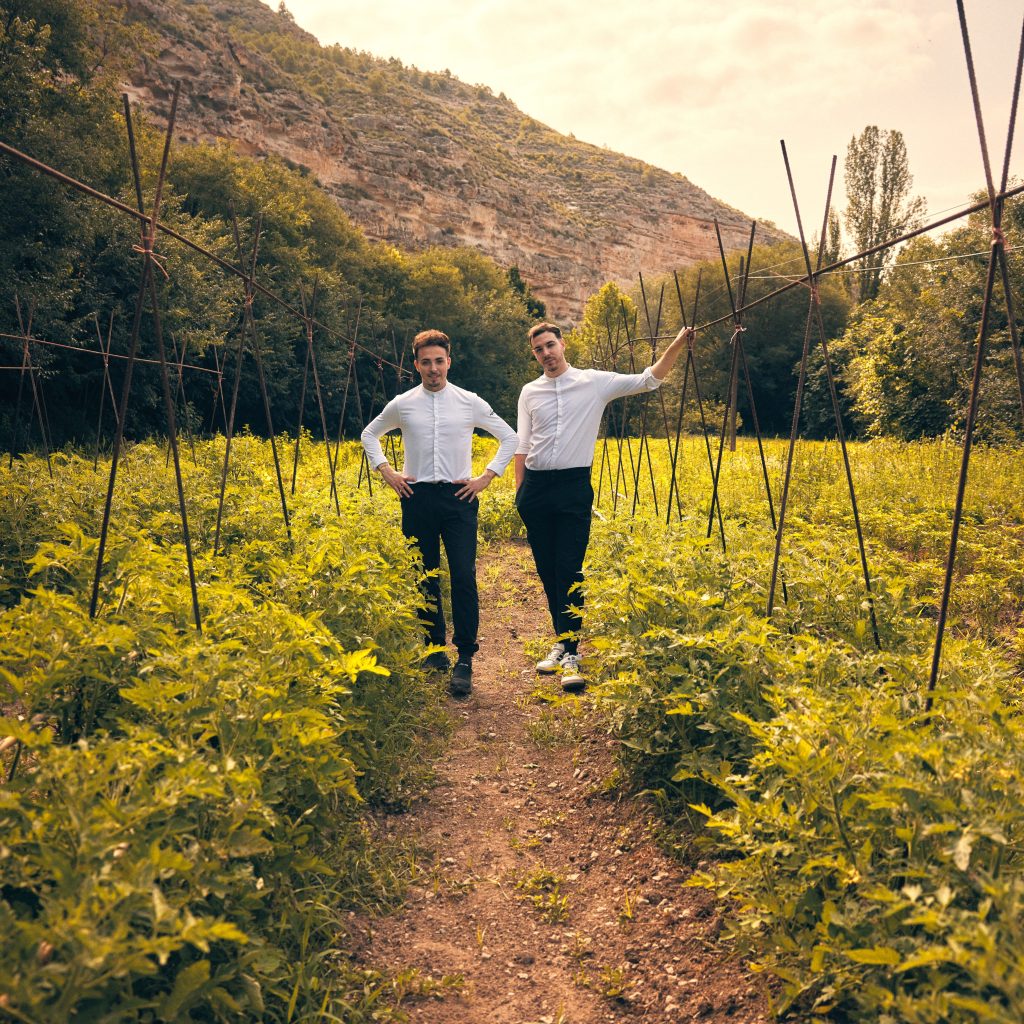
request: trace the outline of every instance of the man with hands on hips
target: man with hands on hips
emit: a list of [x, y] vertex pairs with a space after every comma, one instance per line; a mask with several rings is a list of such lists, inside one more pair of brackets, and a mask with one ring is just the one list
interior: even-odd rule
[[[449, 338], [441, 331], [429, 330], [418, 333], [413, 340], [414, 365], [423, 383], [393, 398], [362, 432], [361, 440], [371, 465], [401, 499], [403, 534], [417, 543], [426, 572], [439, 569], [441, 542], [447, 555], [451, 580], [452, 613], [457, 660], [448, 683], [453, 697], [468, 697], [472, 687], [472, 656], [478, 649], [479, 605], [476, 574], [478, 496], [494, 478], [501, 475], [513, 457], [518, 441], [516, 432], [477, 395], [447, 382], [451, 348]], [[422, 588], [430, 606], [420, 613], [429, 643], [443, 646], [447, 643], [439, 580], [435, 574], [425, 577]], [[472, 440], [474, 428], [485, 430], [499, 440], [498, 453], [480, 476], [472, 477]], [[399, 472], [386, 461], [380, 441], [384, 433], [401, 430], [405, 455], [404, 472]], [[451, 665], [445, 652], [435, 652], [424, 662], [429, 669], [446, 671]]]

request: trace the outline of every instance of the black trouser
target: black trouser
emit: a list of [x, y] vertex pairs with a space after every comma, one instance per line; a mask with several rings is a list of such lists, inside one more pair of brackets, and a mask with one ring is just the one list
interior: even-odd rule
[[[460, 658], [469, 659], [478, 649], [479, 607], [475, 564], [476, 560], [478, 501], [464, 501], [454, 495], [462, 485], [449, 483], [413, 483], [413, 496], [401, 499], [403, 534], [417, 543], [425, 570], [437, 570], [440, 564], [440, 545], [443, 540], [450, 572], [454, 642]], [[424, 578], [422, 589], [431, 606], [419, 613], [430, 643], [446, 645], [446, 626], [443, 612], [440, 582], [437, 575]]]
[[569, 469], [542, 471], [526, 469], [524, 480], [516, 495], [516, 504], [527, 531], [527, 536], [546, 595], [555, 635], [572, 634], [565, 642], [566, 652], [576, 653], [581, 618], [578, 613], [569, 610], [570, 603], [582, 609], [584, 602], [582, 590], [576, 590], [570, 596], [570, 588], [583, 581], [582, 567], [589, 540], [593, 498], [590, 466]]

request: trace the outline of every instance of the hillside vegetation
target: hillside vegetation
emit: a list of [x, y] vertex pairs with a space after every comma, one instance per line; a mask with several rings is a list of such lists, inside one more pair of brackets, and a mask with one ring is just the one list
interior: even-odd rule
[[[224, 139], [247, 155], [277, 155], [312, 174], [372, 237], [405, 246], [469, 244], [508, 266], [515, 265], [556, 315], [576, 319], [584, 296], [612, 278], [627, 282], [639, 270], [664, 270], [716, 252], [712, 218], [719, 218], [729, 247], [741, 246], [750, 220], [683, 177], [553, 131], [483, 85], [467, 85], [447, 73], [430, 73], [337, 45], [323, 47], [285, 12], [276, 14], [257, 0], [155, 3], [151, 0], [128, 0], [129, 15], [153, 36], [152, 54], [131, 72], [132, 93], [158, 114], [164, 114], [172, 81], [183, 82], [186, 100], [179, 115], [182, 137], [200, 140]], [[767, 224], [765, 241], [784, 237]]]

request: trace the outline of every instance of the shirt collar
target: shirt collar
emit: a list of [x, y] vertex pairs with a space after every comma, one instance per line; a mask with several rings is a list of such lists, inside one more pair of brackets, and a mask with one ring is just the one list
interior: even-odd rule
[[544, 373], [541, 378], [550, 384], [554, 384], [560, 381], [572, 381], [577, 379], [580, 375], [582, 371], [575, 367], [571, 364], [567, 364], [567, 369], [561, 374], [556, 377], [551, 377]]

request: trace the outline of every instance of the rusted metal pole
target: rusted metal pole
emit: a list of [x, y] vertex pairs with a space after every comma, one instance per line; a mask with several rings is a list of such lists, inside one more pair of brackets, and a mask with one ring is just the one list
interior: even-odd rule
[[[646, 392], [640, 396], [641, 410], [640, 442], [639, 444], [641, 460], [645, 452], [648, 465], [656, 516], [659, 515], [657, 494], [648, 438], [647, 422], [650, 400], [650, 392]], [[648, 327], [651, 350], [651, 365], [655, 361], [656, 329], [652, 327], [646, 294], [641, 273], [640, 280], [642, 302]], [[632, 515], [636, 514], [639, 496], [639, 487], [634, 492]], [[659, 299], [659, 308], [658, 315], [660, 319], [661, 302]]]
[[[51, 455], [51, 445], [42, 397], [41, 381], [37, 381], [37, 369], [32, 359], [31, 350], [34, 308], [30, 307], [27, 313], [27, 324], [23, 317], [20, 300], [16, 292], [15, 297], [16, 314], [21, 332], [22, 355], [11, 448], [9, 460], [9, 469], [13, 468], [14, 455], [17, 448], [24, 380], [27, 372], [33, 403], [33, 409], [36, 413], [45, 454], [49, 478], [53, 480], [53, 473]], [[30, 416], [26, 437], [30, 436], [31, 422]]]
[[[629, 451], [634, 474], [633, 481], [634, 488], [631, 514], [635, 515], [639, 499], [640, 485], [640, 477], [644, 464], [646, 428], [645, 420], [642, 415], [641, 422], [641, 435], [635, 464], [632, 458], [632, 447], [627, 437], [627, 446]], [[628, 345], [630, 368], [629, 372], [634, 374], [638, 371], [635, 358], [636, 326], [635, 317], [632, 332], [629, 324], [624, 305], [620, 303]], [[655, 514], [658, 515], [658, 508], [657, 491], [649, 451], [647, 451], [647, 464], [651, 489], [655, 507]], [[629, 396], [623, 399], [623, 430], [626, 426], [625, 409]]]
[[[999, 262], [1012, 346], [1022, 419], [1024, 424], [1024, 363], [1022, 359], [1021, 344], [1016, 320], [1005, 245], [998, 248]], [[1009, 166], [1021, 84], [1022, 63], [1024, 63], [1024, 23], [1022, 23], [1022, 31], [1018, 51], [1018, 55], [1004, 157], [1003, 174], [999, 192], [1005, 192], [1008, 184]]]
[[[247, 329], [255, 360], [260, 391], [270, 443], [282, 513], [288, 542], [292, 542], [291, 526], [281, 467], [277, 447], [260, 343], [253, 312], [253, 306], [256, 294], [255, 283], [255, 272], [256, 262], [255, 257], [250, 263], [250, 278], [245, 287], [245, 303], [243, 311], [243, 332]], [[235, 242], [239, 261], [243, 258], [237, 219], [233, 212], [232, 218]]]
[[[154, 209], [148, 228], [141, 228], [141, 247], [149, 270], [143, 273], [144, 280], [148, 280], [148, 290], [152, 311], [152, 322], [157, 346], [161, 381], [169, 438], [169, 448], [173, 458], [175, 477], [195, 627], [198, 632], [202, 633], [202, 621], [198, 597], [194, 563], [177, 439], [175, 405], [170, 386], [169, 373], [162, 331], [159, 300], [153, 266], [158, 266], [153, 251], [155, 240], [155, 223], [169, 156], [175, 109], [180, 86], [176, 83], [174, 103], [166, 140]], [[140, 214], [144, 212], [139, 161], [134, 139], [130, 106], [127, 95], [123, 95], [125, 118], [128, 126], [130, 158]]]
[[[364, 426], [374, 418], [374, 409], [379, 385], [383, 385], [383, 373], [381, 363], [377, 360], [376, 365], [379, 374], [374, 378], [366, 418]], [[357, 487], [361, 485], [365, 469], [370, 494], [372, 495], [372, 483], [370, 479], [371, 468], [364, 450], [361, 462]], [[386, 392], [382, 400], [386, 402]]]
[[[620, 482], [625, 483], [627, 478], [623, 467], [622, 448], [625, 429], [625, 401], [621, 404], [612, 402], [609, 406], [609, 425], [616, 442], [616, 470], [614, 480], [610, 485], [612, 489], [612, 509], [613, 515], [617, 510], [617, 505], [620, 494], [619, 488]], [[611, 355], [612, 368], [617, 370], [618, 362], [618, 356], [621, 349], [621, 325], [616, 321], [615, 339], [613, 343], [609, 324], [606, 320], [606, 328], [608, 335], [608, 344]], [[615, 428], [615, 415], [618, 411], [620, 427]]]
[[[992, 220], [992, 241], [981, 315], [962, 454], [953, 513], [952, 526], [936, 629], [936, 635], [925, 703], [926, 712], [931, 713], [934, 692], [938, 678], [962, 516], [985, 357], [990, 310], [997, 266], [1001, 265], [1000, 254], [1005, 244], [1002, 229], [1003, 202], [995, 193], [968, 29], [962, 0], [956, 0], [980, 146], [983, 161]], [[1024, 62], [1024, 29], [1022, 29], [1022, 43], [1018, 52], [1011, 111], [1016, 112], [1021, 80], [1021, 69]], [[1007, 180], [1015, 124], [1011, 118], [1004, 155], [1003, 181]]]
[[[713, 531], [713, 521], [714, 511], [720, 504], [719, 486], [722, 461], [728, 427], [729, 409], [729, 402], [727, 398], [726, 407], [724, 411], [719, 439], [717, 458], [712, 473], [712, 496], [706, 532], [706, 537], [710, 538]], [[738, 371], [738, 358], [734, 334], [731, 347], [730, 382], [730, 392], [731, 390], [731, 381]], [[723, 535], [723, 553], [726, 550]]]
[[[693, 379], [694, 390], [709, 469], [713, 481], [715, 473], [713, 455], [695, 358], [695, 342], [689, 342], [687, 349], [687, 368]], [[684, 390], [678, 414], [673, 454], [673, 465], [672, 480], [677, 489], [676, 468], [684, 416], [685, 396]], [[717, 515], [722, 551], [726, 550], [723, 515], [717, 493], [713, 493], [709, 515]], [[698, 273], [690, 322], [691, 327], [696, 321], [702, 280], [702, 269], [698, 267]], [[682, 320], [686, 325], [686, 317], [677, 278], [677, 294]]]
[[[177, 383], [173, 400], [175, 406], [177, 410], [179, 398], [183, 400], [183, 425], [185, 434], [190, 446], [194, 466], [198, 465], [193, 437], [189, 422], [187, 397], [184, 392], [183, 373], [187, 349], [187, 337], [183, 342], [182, 348], [179, 355], [176, 341], [172, 333], [171, 337], [172, 353], [177, 374]], [[169, 443], [165, 463], [165, 469], [170, 459], [170, 445]]]
[[[797, 211], [797, 220], [808, 278], [812, 283], [811, 302], [820, 342], [836, 424], [837, 438], [840, 445], [845, 473], [850, 494], [851, 505], [867, 599], [873, 637], [877, 649], [881, 648], [876, 616], [873, 590], [849, 456], [842, 416], [829, 353], [816, 283], [817, 278], [811, 268], [809, 252], [803, 232], [802, 224]], [[798, 211], [795, 189], [784, 142], [782, 147], [795, 207]], [[821, 238], [824, 239], [827, 226], [827, 206]], [[819, 245], [819, 261], [823, 246]], [[829, 188], [829, 203], [832, 195]]]
[[[603, 428], [601, 454], [599, 458], [599, 477], [594, 506], [600, 508], [605, 468], [607, 463], [610, 480], [611, 469], [610, 460], [608, 453], [608, 433], [610, 416], [609, 411], [610, 403], [603, 412], [602, 421]], [[610, 352], [607, 357], [598, 337], [598, 360], [606, 370], [614, 372], [614, 364]], [[606, 314], [606, 328], [610, 342], [611, 333], [608, 324], [607, 312]]]
[[[72, 352], [77, 356], [104, 357], [104, 352], [81, 347], [81, 345], [64, 343], [32, 336], [29, 339], [33, 347], [52, 348]], [[183, 368], [195, 372], [217, 377], [217, 370], [190, 363], [184, 363]], [[135, 365], [146, 365], [159, 366], [159, 359], [145, 358], [137, 355], [134, 359]], [[14, 340], [20, 342], [24, 341], [23, 335], [0, 332], [0, 339]], [[127, 361], [128, 357], [126, 354], [108, 351], [106, 355], [108, 359], [123, 361]]]
[[[99, 587], [102, 574], [114, 492], [132, 379], [132, 373], [141, 330], [141, 324], [146, 294], [151, 298], [158, 351], [165, 388], [165, 400], [170, 398], [169, 381], [166, 375], [166, 363], [159, 323], [159, 310], [153, 273], [156, 263], [153, 250], [180, 93], [180, 83], [175, 83], [162, 156], [152, 208], [149, 215], [145, 214], [131, 112], [127, 96], [123, 97], [130, 160], [136, 187], [142, 244], [143, 266], [130, 339], [128, 364], [126, 369], [117, 421], [90, 603], [89, 617], [94, 618], [98, 611]], [[202, 632], [202, 626], [183, 488], [175, 443], [175, 466], [184, 542], [192, 597], [193, 615], [197, 631]], [[168, 405], [168, 426], [175, 437], [173, 405]]]
[[[687, 393], [692, 360], [692, 349], [693, 343], [690, 339], [687, 344], [687, 352], [684, 363], [684, 374], [681, 388], [676, 427], [674, 445], [670, 445], [670, 482], [665, 522], [666, 526], [670, 524], [673, 494], [676, 498], [677, 518], [682, 521], [681, 499], [676, 476], [678, 455]], [[681, 327], [685, 329], [688, 325], [678, 275], [673, 270], [673, 277], [680, 314]], [[701, 272], [698, 268], [698, 291]]]
[[[631, 477], [636, 482], [639, 472], [639, 465], [634, 461], [631, 439], [627, 433], [629, 404], [628, 395], [621, 403], [617, 403], [620, 417], [619, 432], [619, 465], [621, 472], [621, 478], [627, 489], [627, 494], [623, 495], [624, 500], [628, 495], [628, 482]], [[620, 302], [620, 312], [626, 337], [626, 346], [629, 357], [630, 372], [635, 372], [635, 361], [632, 336], [629, 330], [628, 316], [624, 303]], [[624, 441], [630, 464], [630, 472], [628, 477], [622, 461], [621, 450]], [[618, 481], [617, 476], [615, 493], [616, 497], [613, 501], [613, 513], [617, 511]]]
[[345, 383], [343, 391], [342, 402], [339, 418], [339, 423], [337, 441], [334, 449], [333, 460], [334, 471], [332, 475], [332, 481], [335, 486], [333, 493], [337, 499], [336, 479], [337, 469], [337, 461], [340, 450], [340, 446], [342, 439], [342, 433], [348, 399], [354, 366], [355, 352], [355, 346], [350, 346], [347, 366]]
[[349, 352], [349, 360], [338, 425], [337, 437], [334, 451], [333, 460], [335, 471], [332, 475], [332, 496], [337, 500], [336, 474], [337, 462], [344, 430], [345, 416], [352, 379], [355, 372], [355, 359], [360, 321], [362, 302], [361, 297], [357, 306]]
[[[336, 515], [340, 516], [340, 506], [337, 489], [335, 485], [333, 464], [330, 455], [330, 444], [323, 393], [319, 375], [313, 336], [313, 327], [316, 304], [319, 290], [319, 278], [315, 278], [313, 288], [307, 325], [307, 343], [310, 360], [313, 372], [314, 386], [317, 402], [328, 470], [331, 480], [331, 490], [334, 496]], [[303, 291], [302, 296], [304, 313], [306, 310], [305, 295]]]
[[93, 470], [98, 470], [98, 456], [100, 447], [105, 400], [108, 391], [110, 396], [112, 408], [116, 419], [117, 413], [117, 405], [109, 370], [109, 361], [114, 321], [114, 314], [112, 310], [109, 320], [106, 347], [104, 344], [99, 322], [98, 313], [95, 318], [97, 338], [103, 358], [103, 374], [104, 382], [101, 388], [101, 396], [97, 427], [97, 432], [94, 455]]
[[[303, 376], [298, 409], [298, 415], [291, 482], [291, 495], [295, 495], [305, 403], [312, 347], [311, 342], [311, 329], [308, 315], [306, 315], [304, 324], [306, 336], [306, 346]], [[304, 291], [300, 286], [300, 296], [302, 301], [304, 315], [306, 312]]]
[[[651, 354], [651, 365], [653, 366], [657, 358], [657, 342], [660, 336], [660, 328], [662, 316], [665, 286], [663, 282], [660, 288], [657, 310], [652, 330], [647, 304], [646, 293], [643, 282], [642, 274], [639, 274], [641, 291], [650, 334]], [[672, 458], [672, 439], [663, 386], [657, 389], [657, 397], [662, 415], [662, 423], [666, 445], [666, 450], [669, 463]], [[681, 519], [681, 506], [678, 493], [676, 490], [677, 512]], [[673, 488], [670, 483], [670, 493], [666, 504], [671, 505]], [[649, 400], [649, 396], [645, 396], [645, 401]], [[651, 444], [648, 438], [648, 450]]]
[[[362, 401], [358, 375], [358, 361], [355, 357], [352, 362], [353, 386], [356, 402], [358, 421], [361, 427], [365, 427], [369, 420], [364, 418]], [[360, 461], [359, 479], [357, 483], [357, 488], [360, 486], [364, 469], [365, 469], [369, 496], [373, 496], [373, 487], [368, 459], [365, 450], [361, 448], [360, 452], [361, 456]]]
[[[766, 617], [773, 615], [775, 591], [778, 581], [782, 543], [796, 441], [798, 436], [810, 349], [814, 298], [812, 290], [809, 301], [792, 421], [781, 495], [778, 525], [776, 529], [776, 539], [766, 612]], [[835, 154], [832, 159], [823, 220], [824, 227], [821, 239], [825, 236], [837, 161]], [[799, 218], [799, 211], [784, 141], [782, 145], [784, 159], [790, 182], [791, 195]], [[821, 269], [823, 246], [819, 244], [816, 268]]]
[[218, 404], [221, 411], [223, 424], [226, 432], [228, 419], [223, 390], [223, 371], [218, 352], [218, 346], [214, 345], [210, 347], [214, 363], [215, 380], [211, 388], [212, 397], [213, 399], [209, 422], [209, 433], [213, 435]]
[[[742, 313], [750, 278], [756, 222], [752, 222], [748, 245], [746, 261], [742, 256], [740, 262], [740, 279], [738, 296], [734, 296], [721, 235], [716, 223], [716, 231], [722, 265], [734, 318], [734, 342], [737, 348], [739, 367], [743, 372], [762, 473], [773, 531], [777, 529], [772, 493], [754, 395], [751, 376], [743, 338]], [[732, 394], [732, 422], [734, 431], [737, 404], [736, 385], [739, 374], [737, 374]], [[788, 601], [788, 592], [783, 581], [784, 599]], [[735, 435], [732, 439], [734, 451]]]
[[[215, 557], [218, 553], [220, 546], [220, 537], [226, 493], [226, 483], [229, 467], [240, 386], [244, 363], [244, 353], [246, 334], [244, 312], [239, 323], [239, 335], [236, 348], [235, 375], [232, 386], [230, 409], [226, 417], [224, 459], [222, 465], [214, 538], [213, 553]], [[262, 218], [257, 218], [249, 262], [253, 277], [262, 233]], [[237, 218], [232, 207], [232, 221], [235, 233], [236, 248], [241, 245], [237, 230]], [[244, 303], [248, 301], [249, 290], [246, 285], [244, 292]]]

